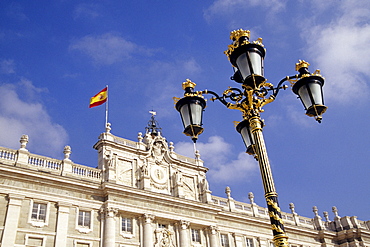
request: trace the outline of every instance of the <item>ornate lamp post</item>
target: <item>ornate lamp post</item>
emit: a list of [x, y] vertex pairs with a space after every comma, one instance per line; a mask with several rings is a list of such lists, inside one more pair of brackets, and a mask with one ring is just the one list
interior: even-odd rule
[[231, 63], [234, 69], [233, 80], [241, 84], [241, 88], [231, 87], [224, 91], [221, 96], [214, 92], [209, 90], [199, 91], [194, 90], [196, 84], [188, 79], [183, 83], [184, 97], [178, 100], [176, 104], [176, 108], [180, 113], [185, 128], [184, 134], [190, 136], [195, 143], [199, 134], [203, 133], [202, 120], [202, 113], [206, 105], [203, 95], [208, 93], [214, 96], [210, 99], [213, 101], [217, 100], [230, 109], [236, 109], [242, 112], [243, 120], [235, 127], [241, 135], [247, 149], [246, 152], [252, 155], [258, 160], [273, 234], [275, 246], [288, 246], [288, 238], [285, 231], [278, 202], [278, 195], [275, 188], [262, 131], [264, 125], [259, 114], [264, 111], [263, 106], [274, 101], [280, 90], [288, 87], [285, 82], [290, 82], [293, 91], [301, 100], [304, 106], [307, 115], [315, 118], [320, 123], [322, 119], [322, 115], [328, 108], [324, 105], [322, 87], [324, 84], [324, 79], [318, 70], [311, 74], [308, 70], [309, 63], [300, 60], [296, 65], [297, 74], [283, 78], [276, 87], [266, 81], [264, 74], [263, 62], [265, 54], [265, 49], [260, 38], [253, 42], [249, 42], [250, 31], [240, 29], [231, 32], [230, 38], [233, 42], [225, 52]]

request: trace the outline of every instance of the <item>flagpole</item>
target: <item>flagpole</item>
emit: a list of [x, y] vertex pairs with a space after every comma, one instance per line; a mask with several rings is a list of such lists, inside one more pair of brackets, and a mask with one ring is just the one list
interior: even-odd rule
[[108, 94], [108, 85], [106, 85], [107, 91], [107, 98], [106, 102], [105, 115], [105, 128], [107, 128], [108, 120], [108, 103], [109, 99]]

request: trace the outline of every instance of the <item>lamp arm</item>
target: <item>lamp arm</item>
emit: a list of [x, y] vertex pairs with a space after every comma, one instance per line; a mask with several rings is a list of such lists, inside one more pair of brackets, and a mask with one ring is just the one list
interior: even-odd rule
[[212, 101], [219, 100], [220, 102], [226, 106], [227, 104], [226, 99], [225, 101], [224, 97], [220, 97], [217, 93], [210, 90], [207, 90], [207, 89], [201, 92], [204, 94], [210, 94], [216, 97], [212, 97], [210, 100]]
[[282, 87], [282, 84], [286, 81], [299, 78], [301, 76], [297, 74], [298, 75], [288, 76], [287, 76], [281, 80], [280, 81], [277, 86], [274, 90], [274, 93], [273, 94], [275, 98], [279, 92], [280, 89], [283, 88], [285, 89], [286, 88]]
[[230, 88], [226, 90], [225, 90], [221, 97], [216, 93], [210, 90], [206, 90], [202, 91], [202, 94], [210, 94], [214, 96], [216, 96], [209, 99], [213, 101], [217, 100], [219, 101], [227, 107], [232, 103], [226, 101], [227, 97], [228, 98], [233, 101], [236, 102], [240, 101], [242, 99], [243, 93], [239, 88]]

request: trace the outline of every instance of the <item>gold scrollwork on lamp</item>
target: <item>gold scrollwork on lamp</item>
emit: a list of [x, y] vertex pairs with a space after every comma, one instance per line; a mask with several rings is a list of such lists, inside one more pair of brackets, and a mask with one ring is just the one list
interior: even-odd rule
[[203, 133], [202, 121], [203, 111], [206, 106], [206, 102], [202, 95], [208, 94], [212, 95], [211, 101], [219, 101], [229, 109], [234, 109], [239, 110], [242, 114], [242, 121], [236, 123], [236, 129], [241, 135], [245, 145], [247, 153], [254, 156], [259, 164], [271, 226], [273, 231], [274, 238], [273, 239], [275, 246], [284, 247], [289, 246], [288, 242], [288, 238], [285, 232], [283, 221], [281, 217], [281, 210], [278, 203], [278, 195], [275, 188], [266, 148], [262, 131], [264, 126], [260, 113], [264, 112], [263, 107], [275, 100], [280, 90], [288, 88], [287, 81], [291, 84], [292, 90], [302, 102], [308, 116], [314, 117], [319, 123], [323, 117], [321, 115], [328, 109], [324, 104], [322, 88], [324, 84], [324, 79], [318, 70], [311, 74], [308, 69], [310, 63], [300, 59], [296, 65], [297, 74], [283, 78], [276, 86], [268, 82], [264, 76], [264, 67], [263, 63], [266, 51], [262, 42], [262, 38], [258, 38], [256, 41], [250, 42], [250, 30], [237, 29], [231, 32], [230, 35], [232, 42], [224, 52], [233, 67], [234, 73], [230, 78], [241, 85], [241, 87], [229, 87], [220, 95], [210, 90], [198, 91], [194, 91], [195, 83], [188, 79], [183, 83], [184, 97], [176, 101], [176, 108], [180, 113], [185, 129], [183, 134], [190, 135], [195, 144], [199, 134]]

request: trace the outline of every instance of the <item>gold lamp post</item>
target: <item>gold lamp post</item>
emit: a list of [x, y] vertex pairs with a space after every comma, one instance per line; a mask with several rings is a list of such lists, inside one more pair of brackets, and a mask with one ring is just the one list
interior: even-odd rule
[[287, 76], [280, 81], [276, 87], [266, 81], [264, 74], [263, 62], [265, 54], [265, 49], [260, 38], [252, 42], [249, 41], [250, 35], [250, 31], [240, 29], [232, 31], [230, 37], [232, 43], [225, 52], [234, 69], [233, 80], [241, 84], [241, 89], [236, 87], [225, 90], [221, 96], [214, 92], [209, 90], [199, 91], [195, 91], [196, 84], [188, 79], [183, 83], [184, 97], [180, 99], [176, 102], [176, 108], [180, 113], [183, 123], [185, 129], [184, 134], [189, 135], [194, 142], [203, 131], [202, 122], [202, 114], [206, 105], [203, 95], [208, 93], [214, 96], [210, 99], [213, 101], [217, 100], [230, 109], [236, 109], [241, 111], [243, 119], [236, 127], [237, 130], [241, 135], [247, 149], [246, 152], [255, 157], [259, 164], [273, 235], [273, 240], [276, 246], [288, 246], [288, 238], [285, 231], [278, 202], [278, 196], [275, 187], [262, 131], [263, 127], [263, 123], [260, 116], [264, 106], [274, 101], [280, 90], [289, 87], [283, 83], [290, 82], [293, 91], [301, 100], [308, 116], [313, 117], [320, 123], [322, 119], [322, 115], [328, 108], [324, 105], [322, 87], [324, 84], [324, 79], [318, 70], [311, 74], [308, 69], [309, 64], [301, 59], [296, 65], [297, 74], [292, 76]]

